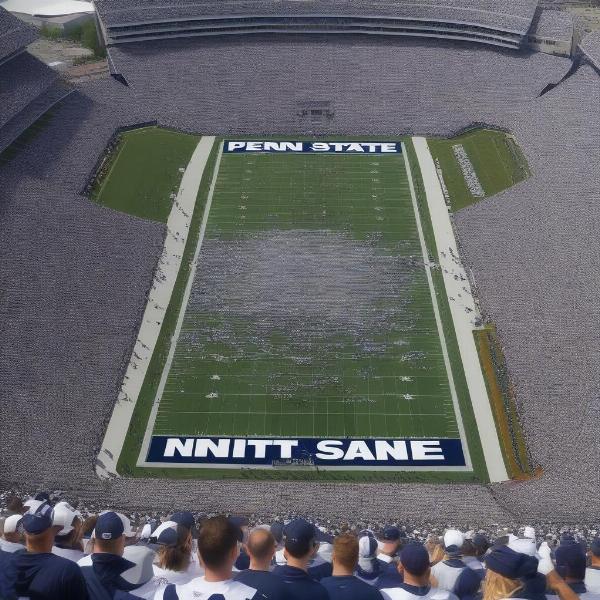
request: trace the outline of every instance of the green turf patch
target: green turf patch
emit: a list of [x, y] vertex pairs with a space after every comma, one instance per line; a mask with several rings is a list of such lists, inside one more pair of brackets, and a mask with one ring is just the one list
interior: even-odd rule
[[100, 204], [116, 210], [153, 221], [166, 222], [169, 216], [173, 201], [170, 194], [176, 194], [183, 175], [181, 169], [185, 169], [200, 137], [154, 127], [147, 127], [121, 133], [117, 141], [116, 150], [102, 167], [100, 178], [96, 181], [91, 193], [91, 198]]
[[[197, 275], [155, 427], [155, 433], [236, 435], [457, 437], [456, 416], [453, 411], [418, 240], [403, 157], [394, 156], [227, 155], [222, 160]], [[428, 482], [484, 482], [488, 479], [441, 273], [433, 269], [432, 274], [474, 472], [349, 471], [268, 469], [139, 468], [136, 462], [182, 300], [216, 158], [215, 145], [201, 185], [179, 276], [117, 468], [121, 475], [160, 478]], [[339, 331], [309, 313], [315, 280], [304, 281], [305, 297], [291, 307], [291, 314], [308, 304], [309, 314], [299, 314], [308, 331], [294, 331], [294, 319], [279, 305], [260, 314], [260, 302], [277, 300], [259, 287], [266, 275], [260, 257], [271, 267], [291, 268], [286, 244], [299, 251], [299, 276], [313, 265], [321, 271], [328, 257], [319, 250], [331, 243], [334, 256], [360, 257], [355, 267], [381, 269], [380, 260], [394, 266], [383, 279], [396, 277], [398, 286], [393, 292], [374, 299], [373, 309], [395, 315], [391, 327], [380, 329], [375, 322], [351, 336], [355, 322], [332, 307], [335, 319], [350, 319]], [[434, 238], [417, 162], [410, 140], [406, 141], [429, 256], [436, 256]], [[345, 263], [331, 267], [330, 279], [352, 271]], [[259, 326], [270, 313], [279, 323], [264, 330]], [[297, 238], [314, 247], [307, 254]], [[353, 299], [359, 304], [368, 292], [364, 290]], [[324, 288], [335, 295], [330, 282], [323, 281]], [[352, 312], [352, 303], [343, 306], [343, 312]], [[292, 293], [283, 285], [282, 294]]]
[[[429, 139], [428, 143], [433, 157], [441, 171], [452, 209], [456, 211], [486, 197], [492, 196], [528, 178], [530, 174], [527, 162], [513, 136], [501, 131], [485, 129], [475, 129], [452, 139]], [[467, 181], [469, 177], [464, 171], [469, 169], [469, 162], [474, 171], [475, 180], [470, 187]], [[462, 149], [466, 158], [462, 166], [457, 154]], [[482, 196], [477, 196], [477, 182], [481, 185]]]

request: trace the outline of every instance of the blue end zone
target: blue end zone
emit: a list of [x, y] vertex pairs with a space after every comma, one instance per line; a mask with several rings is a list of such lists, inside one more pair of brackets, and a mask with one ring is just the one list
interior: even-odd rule
[[147, 463], [165, 463], [185, 465], [201, 465], [280, 466], [291, 464], [338, 467], [466, 467], [461, 439], [402, 439], [391, 440], [373, 439], [257, 438], [183, 437], [163, 436], [153, 436], [147, 457]]

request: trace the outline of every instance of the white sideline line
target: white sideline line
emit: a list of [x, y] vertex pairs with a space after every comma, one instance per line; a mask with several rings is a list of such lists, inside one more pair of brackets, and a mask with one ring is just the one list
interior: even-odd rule
[[483, 374], [481, 370], [479, 358], [473, 335], [473, 319], [478, 313], [473, 298], [468, 278], [458, 256], [458, 251], [450, 217], [434, 163], [426, 139], [422, 137], [412, 137], [423, 180], [438, 253], [438, 260], [441, 267], [465, 375], [489, 476], [491, 482], [506, 481], [508, 477]]
[[463, 450], [466, 465], [468, 470], [472, 470], [472, 466], [469, 449], [466, 437], [456, 389], [448, 353], [447, 346], [432, 277], [429, 257], [425, 240], [415, 192], [413, 178], [405, 145], [403, 143], [402, 147], [406, 171], [408, 175], [409, 185], [410, 191], [425, 268], [428, 283], [439, 337], [441, 345], [443, 358], [447, 374], [453, 406]]
[[201, 224], [198, 241], [193, 259], [190, 268], [190, 272], [178, 316], [176, 327], [172, 338], [168, 356], [164, 366], [158, 388], [155, 397], [137, 462], [137, 467], [146, 465], [146, 458], [149, 448], [160, 403], [170, 371], [181, 330], [196, 273], [196, 269], [201, 248], [202, 247], [220, 165], [223, 148], [223, 142], [221, 142], [206, 203]]
[[184, 173], [167, 221], [167, 232], [162, 253], [159, 260], [138, 334], [116, 404], [113, 410], [96, 463], [96, 472], [99, 477], [104, 478], [118, 476], [116, 468], [153, 352], [160, 333], [172, 292], [179, 273], [200, 184], [215, 138], [209, 135], [201, 138], [192, 155]]

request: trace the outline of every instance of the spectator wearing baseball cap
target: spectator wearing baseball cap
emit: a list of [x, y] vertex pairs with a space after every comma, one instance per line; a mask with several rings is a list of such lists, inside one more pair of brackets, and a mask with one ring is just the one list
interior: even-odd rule
[[277, 546], [275, 556], [273, 562], [274, 565], [285, 565], [286, 561], [284, 555], [283, 533], [285, 528], [285, 524], [279, 521], [274, 521], [270, 526], [270, 530], [275, 539]]
[[[156, 564], [154, 566], [154, 575], [171, 584], [186, 584], [194, 578], [190, 570], [192, 551], [192, 539], [191, 530], [185, 526], [179, 525], [173, 521], [169, 521], [166, 527], [162, 525], [155, 531], [151, 539], [155, 541], [155, 546], [157, 550]], [[198, 577], [202, 572], [197, 562]]]
[[571, 541], [560, 545], [556, 549], [555, 554], [556, 570], [565, 581], [570, 588], [581, 598], [592, 600], [600, 597], [600, 596], [593, 593], [589, 593], [584, 582], [586, 573], [587, 559], [586, 553], [584, 548], [581, 544], [574, 541]]
[[335, 537], [333, 544], [333, 552], [332, 557], [333, 565], [332, 576], [324, 578], [320, 581], [329, 594], [330, 600], [383, 600], [381, 593], [374, 587], [366, 583], [354, 575], [359, 556], [359, 542], [356, 536], [350, 533], [346, 533]]
[[395, 587], [380, 589], [385, 600], [422, 600], [422, 598], [440, 600], [457, 600], [456, 596], [449, 591], [436, 588], [430, 585], [431, 572], [429, 554], [423, 544], [411, 543], [402, 548], [398, 565], [398, 570], [402, 577], [402, 582]]
[[465, 539], [462, 550], [463, 557], [462, 558], [463, 562], [471, 569], [479, 571], [486, 569], [483, 560], [485, 554], [489, 548], [489, 543], [485, 535], [481, 534], [475, 534], [469, 539]]
[[378, 546], [377, 541], [370, 531], [364, 531], [359, 534], [358, 543], [358, 563], [355, 569], [355, 575], [360, 579], [366, 583], [373, 586], [381, 573], [381, 563], [376, 559]]
[[284, 555], [287, 565], [274, 567], [273, 573], [282, 579], [286, 586], [286, 597], [290, 600], [328, 600], [328, 593], [321, 584], [313, 580], [308, 573], [308, 567], [318, 548], [315, 527], [303, 519], [295, 519], [288, 524], [284, 531]]
[[83, 534], [81, 514], [77, 511], [66, 501], [61, 501], [55, 505], [53, 525], [62, 527], [55, 537], [52, 553], [76, 562], [85, 556], [83, 549], [82, 540]]
[[280, 578], [269, 571], [272, 563], [276, 548], [276, 541], [270, 530], [263, 528], [256, 528], [249, 533], [246, 548], [250, 561], [249, 568], [236, 574], [234, 579], [258, 590], [258, 597], [268, 600], [286, 600], [286, 586]]
[[196, 598], [218, 598], [222, 600], [252, 600], [256, 594], [256, 589], [232, 579], [233, 568], [239, 553], [239, 528], [224, 516], [217, 516], [206, 520], [202, 523], [198, 536], [198, 550], [200, 561], [205, 571], [205, 576], [195, 578], [185, 584], [179, 585], [170, 584], [159, 589], [154, 596], [155, 600], [186, 600]]
[[524, 588], [524, 578], [531, 578], [538, 571], [538, 559], [523, 553], [516, 552], [507, 546], [497, 546], [487, 556], [485, 560], [487, 568], [483, 589], [484, 591], [483, 600], [499, 600], [512, 597], [521, 597], [519, 592]]
[[8, 553], [12, 553], [25, 550], [22, 521], [22, 514], [12, 514], [5, 519], [4, 524], [4, 530], [2, 538], [0, 538], [0, 550]]
[[126, 537], [134, 537], [129, 521], [124, 515], [111, 511], [99, 514], [94, 531], [94, 551], [91, 557], [91, 565], [81, 566], [85, 559], [78, 561], [86, 583], [89, 595], [91, 600], [103, 600], [116, 597], [121, 592], [129, 592], [141, 586], [136, 576], [132, 579], [130, 575], [135, 569], [135, 563], [123, 557], [126, 543]]
[[[481, 596], [480, 591], [485, 573], [485, 569], [477, 569], [467, 568], [462, 571], [455, 584], [453, 592], [460, 600], [480, 600]], [[533, 598], [529, 598], [529, 600], [534, 600]], [[543, 600], [541, 599], [534, 599], [537, 600]]]
[[465, 563], [462, 559], [462, 551], [465, 539], [463, 533], [455, 529], [448, 529], [443, 536], [443, 544], [445, 552], [445, 556], [444, 560], [434, 565], [431, 570], [432, 576], [432, 585], [445, 590], [452, 592], [458, 578], [462, 572], [467, 567]]
[[333, 543], [334, 539], [332, 535], [322, 528], [315, 527], [316, 539], [318, 544], [317, 551], [310, 564], [308, 569], [308, 573], [310, 577], [317, 581], [321, 581], [323, 578], [331, 576], [333, 571], [332, 561]]
[[51, 553], [54, 537], [61, 527], [53, 525], [53, 509], [47, 502], [41, 502], [34, 510], [25, 514], [22, 520], [26, 544], [26, 552], [19, 552], [14, 554], [14, 563], [16, 570], [15, 592], [18, 597], [33, 598], [37, 600], [87, 600], [88, 596], [84, 579], [79, 568], [74, 562]]
[[595, 538], [591, 543], [588, 554], [590, 562], [589, 567], [587, 567], [584, 581], [588, 592], [600, 594], [600, 538]]
[[387, 525], [383, 530], [379, 538], [379, 552], [377, 556], [381, 572], [375, 584], [378, 589], [394, 587], [402, 583], [402, 579], [397, 568], [397, 556], [402, 544], [402, 538], [400, 530], [396, 525]]

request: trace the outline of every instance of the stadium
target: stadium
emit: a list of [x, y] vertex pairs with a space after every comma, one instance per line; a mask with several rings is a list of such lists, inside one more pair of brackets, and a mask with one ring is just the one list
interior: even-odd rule
[[599, 173], [600, 35], [581, 31], [560, 4], [535, 0], [221, 1], [96, 0], [96, 28], [107, 55], [109, 75], [73, 84], [27, 51], [39, 33], [0, 7], [0, 391], [0, 492], [27, 494], [46, 488], [90, 508], [109, 506], [137, 515], [174, 509], [259, 515], [301, 515], [329, 522], [379, 523], [389, 519], [417, 524], [592, 524], [597, 517], [600, 412], [598, 342]]

